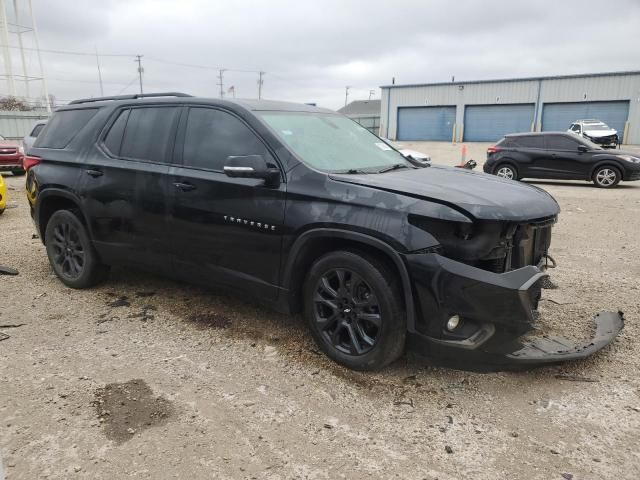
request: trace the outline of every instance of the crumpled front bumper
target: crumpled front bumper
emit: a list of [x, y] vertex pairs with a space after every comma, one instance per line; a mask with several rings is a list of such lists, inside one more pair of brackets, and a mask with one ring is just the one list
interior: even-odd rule
[[[537, 306], [541, 296], [541, 282], [548, 275], [535, 266], [529, 266], [501, 274], [486, 271], [450, 259], [434, 253], [422, 254], [409, 254], [405, 256], [413, 286], [416, 303], [416, 321], [409, 326], [409, 348], [460, 365], [465, 368], [484, 368], [480, 366], [522, 366], [553, 363], [586, 357], [608, 345], [617, 335], [624, 325], [623, 313], [601, 312], [594, 317], [596, 328], [594, 337], [578, 343], [557, 336], [526, 336], [535, 328]], [[457, 327], [451, 331], [447, 328], [447, 321], [454, 315], [459, 316], [460, 321]]]

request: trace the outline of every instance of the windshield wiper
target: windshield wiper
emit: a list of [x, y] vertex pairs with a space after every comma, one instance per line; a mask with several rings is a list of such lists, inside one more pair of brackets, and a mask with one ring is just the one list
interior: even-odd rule
[[377, 173], [383, 173], [404, 168], [410, 168], [405, 164], [401, 163], [397, 163], [388, 167], [386, 167], [378, 171]]
[[360, 169], [356, 169], [352, 168], [352, 169], [338, 171], [334, 171], [333, 173], [340, 174], [364, 174], [371, 173]]

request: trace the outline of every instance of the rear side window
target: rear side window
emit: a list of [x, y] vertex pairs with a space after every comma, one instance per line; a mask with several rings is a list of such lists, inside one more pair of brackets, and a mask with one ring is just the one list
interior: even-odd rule
[[180, 107], [144, 107], [131, 109], [125, 129], [119, 156], [127, 158], [157, 162], [168, 162], [168, 150], [173, 141], [172, 134]]
[[563, 150], [576, 150], [578, 145], [576, 141], [570, 138], [564, 136], [558, 135], [550, 135], [545, 137], [545, 142], [546, 148], [550, 149]]
[[89, 109], [68, 110], [56, 112], [47, 123], [47, 128], [43, 130], [42, 135], [38, 137], [35, 146], [42, 148], [61, 149], [66, 147], [79, 132], [91, 119], [98, 111], [97, 107]]
[[42, 130], [44, 128], [45, 124], [37, 124], [33, 129], [30, 134], [29, 136], [32, 137], [38, 137], [38, 136]]
[[226, 160], [230, 156], [261, 155], [268, 160], [269, 156], [268, 150], [260, 140], [241, 120], [230, 114], [219, 110], [204, 108], [191, 108], [187, 122], [184, 144], [183, 157], [185, 166], [211, 170], [222, 171]]
[[525, 148], [544, 148], [544, 140], [542, 136], [523, 136], [516, 139], [518, 145]]
[[109, 130], [104, 140], [104, 145], [111, 154], [115, 156], [120, 156], [120, 152], [125, 129], [130, 110], [128, 109], [121, 112], [118, 117]]

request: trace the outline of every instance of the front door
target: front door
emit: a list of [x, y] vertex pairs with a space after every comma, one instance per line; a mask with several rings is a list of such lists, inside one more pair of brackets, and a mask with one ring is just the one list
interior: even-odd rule
[[223, 286], [242, 291], [250, 291], [252, 296], [270, 300], [276, 299], [285, 202], [285, 182], [273, 187], [266, 186], [263, 180], [227, 177], [222, 171], [228, 156], [261, 155], [271, 163], [278, 164], [265, 144], [245, 122], [230, 112], [210, 107], [189, 107], [180, 122], [174, 165], [169, 169], [172, 187], [170, 209], [170, 232], [174, 249], [176, 274], [202, 283]]
[[545, 149], [547, 154], [541, 162], [542, 168], [549, 173], [548, 178], [567, 179], [584, 179], [589, 161], [589, 155], [578, 150], [580, 143], [577, 139], [572, 138], [568, 135], [545, 135]]

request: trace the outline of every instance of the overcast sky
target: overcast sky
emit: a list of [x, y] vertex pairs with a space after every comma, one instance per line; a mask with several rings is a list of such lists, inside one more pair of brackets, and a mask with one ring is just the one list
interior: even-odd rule
[[[379, 85], [389, 84], [394, 76], [397, 83], [431, 82], [461, 80], [628, 70], [640, 70], [640, 0], [520, 1], [474, 0], [426, 1], [292, 0], [174, 1], [146, 0], [33, 0], [42, 49], [91, 52], [96, 48], [103, 54], [125, 54], [129, 57], [100, 57], [105, 95], [137, 92], [136, 67], [132, 54], [143, 54], [145, 92], [176, 90], [204, 96], [219, 96], [217, 70], [164, 64], [170, 62], [228, 68], [224, 76], [225, 90], [234, 85], [237, 97], [257, 98], [257, 73], [232, 70], [265, 71], [263, 94], [264, 98], [310, 102], [336, 109], [344, 104], [345, 85], [351, 85], [350, 100], [368, 98], [369, 90], [375, 90], [374, 98], [380, 98]], [[95, 57], [42, 53], [50, 92], [61, 100], [100, 95]], [[35, 53], [27, 52], [29, 75], [39, 75]], [[12, 49], [14, 73], [21, 73], [18, 50]], [[8, 93], [7, 82], [0, 82], [2, 95]], [[32, 97], [40, 93], [40, 86], [34, 82]], [[33, 46], [33, 42], [25, 35], [25, 46]], [[11, 35], [10, 44], [17, 45], [17, 36]]]

